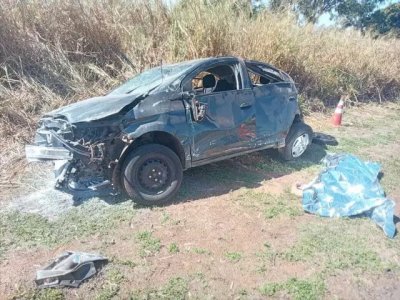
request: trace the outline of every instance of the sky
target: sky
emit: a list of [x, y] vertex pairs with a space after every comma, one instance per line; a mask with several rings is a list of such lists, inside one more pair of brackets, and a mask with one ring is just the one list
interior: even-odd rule
[[321, 16], [318, 21], [317, 24], [317, 25], [322, 26], [330, 26], [335, 24], [334, 20], [331, 20], [330, 18], [330, 14], [328, 13], [326, 13], [322, 15]]

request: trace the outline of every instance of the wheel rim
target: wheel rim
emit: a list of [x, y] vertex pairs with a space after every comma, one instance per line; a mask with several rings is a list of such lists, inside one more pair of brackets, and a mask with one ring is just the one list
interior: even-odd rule
[[292, 147], [292, 156], [294, 157], [298, 157], [302, 155], [305, 151], [306, 150], [309, 143], [309, 135], [305, 133], [295, 139], [295, 140]]
[[139, 166], [138, 177], [138, 181], [140, 185], [143, 190], [152, 194], [158, 194], [164, 191], [168, 185], [170, 180], [170, 173], [169, 168], [167, 164], [164, 160], [160, 159], [150, 159], [152, 160], [147, 160]]

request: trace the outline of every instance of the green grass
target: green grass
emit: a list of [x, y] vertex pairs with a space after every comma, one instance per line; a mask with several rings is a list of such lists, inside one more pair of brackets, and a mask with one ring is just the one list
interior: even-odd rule
[[366, 153], [368, 157], [374, 158], [374, 153], [368, 154], [368, 148], [378, 146], [389, 145], [394, 142], [398, 141], [398, 137], [400, 134], [400, 121], [398, 117], [398, 113], [400, 106], [397, 104], [391, 104], [386, 107], [378, 106], [374, 105], [364, 106], [359, 109], [353, 109], [344, 115], [345, 120], [352, 124], [348, 126], [343, 126], [337, 129], [328, 129], [327, 131], [335, 136], [339, 143], [337, 146], [328, 146], [328, 150], [334, 152], [348, 152], [356, 154]]
[[276, 258], [279, 257], [280, 253], [272, 248], [268, 243], [264, 243], [264, 249], [256, 254], [257, 258], [260, 263], [260, 264], [257, 268], [257, 272], [263, 273], [267, 271], [269, 265], [275, 265]]
[[136, 239], [138, 242], [140, 246], [140, 256], [144, 257], [151, 256], [155, 254], [160, 251], [161, 246], [160, 239], [153, 237], [151, 232], [147, 231], [143, 231], [136, 234]]
[[162, 213], [161, 224], [166, 224], [170, 219], [170, 214], [169, 216], [168, 212], [163, 211]]
[[197, 254], [207, 255], [211, 255], [213, 253], [207, 249], [199, 247], [195, 247], [191, 249], [191, 251]]
[[15, 212], [0, 212], [0, 254], [10, 248], [17, 247], [54, 246], [64, 243], [76, 238], [82, 238], [90, 236], [94, 234], [99, 235], [104, 235], [113, 230], [115, 226], [124, 222], [131, 220], [135, 215], [135, 211], [130, 202], [111, 206], [98, 201], [93, 200], [78, 207], [73, 208], [65, 214], [56, 219], [51, 221], [37, 214]]
[[127, 259], [123, 260], [115, 258], [113, 258], [112, 261], [113, 264], [124, 266], [131, 268], [135, 268], [137, 266], [137, 262], [136, 264], [133, 260]]
[[169, 253], [174, 254], [178, 253], [179, 251], [180, 253], [180, 250], [177, 244], [175, 243], [171, 243], [168, 248]]
[[388, 160], [383, 162], [382, 164], [382, 168], [384, 176], [382, 177], [381, 182], [382, 186], [384, 187], [385, 191], [389, 193], [389, 199], [390, 197], [390, 192], [397, 190], [399, 191], [400, 181], [400, 158], [388, 158]]
[[180, 277], [176, 277], [169, 280], [168, 282], [161, 290], [158, 298], [171, 299], [185, 299], [187, 294], [189, 290], [188, 288], [188, 284], [186, 280]]
[[166, 299], [169, 300], [182, 300], [187, 299], [187, 295], [189, 291], [188, 284], [187, 280], [183, 278], [179, 277], [174, 277], [169, 280], [165, 285], [158, 289], [147, 290], [141, 291], [143, 290], [137, 290], [131, 293], [130, 299], [135, 300], [143, 299], [150, 300]]
[[271, 219], [276, 218], [282, 216], [286, 216], [293, 217], [300, 216], [304, 214], [301, 204], [300, 198], [286, 190], [286, 191], [278, 195], [273, 195], [260, 192], [255, 192], [252, 190], [248, 190], [238, 196], [235, 200], [241, 204], [245, 206], [253, 207], [263, 212], [265, 219]]
[[117, 296], [120, 290], [122, 282], [125, 280], [125, 276], [122, 274], [120, 270], [112, 268], [111, 268], [107, 270], [106, 275], [105, 281], [96, 297], [96, 300], [105, 300], [112, 299], [113, 297]]
[[23, 292], [22, 294], [14, 296], [12, 299], [19, 299], [40, 300], [63, 300], [67, 298], [64, 295], [62, 290], [57, 288], [47, 288], [49, 289], [44, 289], [28, 290], [27, 292]]
[[261, 294], [269, 297], [273, 296], [278, 292], [282, 291], [290, 295], [293, 299], [304, 300], [320, 299], [324, 294], [326, 288], [324, 283], [322, 279], [318, 278], [314, 279], [304, 279], [291, 278], [285, 282], [277, 283], [268, 283], [262, 286], [260, 289]]
[[383, 133], [381, 134], [375, 134], [369, 137], [353, 137], [349, 136], [340, 138], [338, 138], [339, 145], [332, 147], [328, 147], [329, 150], [333, 152], [341, 152], [356, 153], [360, 153], [371, 146], [378, 145], [388, 145], [397, 139], [398, 135], [387, 133]]
[[234, 262], [235, 263], [241, 260], [242, 258], [242, 253], [236, 252], [228, 252], [224, 254], [225, 258], [229, 260], [230, 262]]
[[320, 146], [312, 143], [307, 152], [305, 152], [301, 159], [290, 161], [285, 161], [280, 158], [276, 150], [268, 150], [261, 153], [265, 153], [264, 157], [261, 161], [256, 164], [256, 169], [261, 170], [264, 172], [276, 175], [283, 175], [306, 169], [310, 172], [314, 171], [317, 167], [318, 162], [325, 156], [325, 150]]
[[[371, 230], [372, 225], [370, 220], [354, 219], [343, 219], [331, 220], [333, 219], [320, 222], [313, 222], [302, 226], [299, 240], [293, 247], [282, 253], [283, 258], [289, 261], [304, 261], [321, 268], [329, 273], [338, 269], [343, 270], [348, 269], [357, 271], [380, 272], [384, 271], [392, 262], [383, 261], [378, 254], [379, 248], [379, 243], [373, 243], [372, 240], [373, 235], [380, 234], [382, 239], [386, 238], [377, 229]], [[380, 241], [380, 236], [376, 238]]]
[[303, 214], [303, 212], [293, 207], [291, 207], [287, 205], [287, 201], [283, 200], [279, 200], [270, 207], [265, 209], [264, 214], [265, 218], [270, 219], [277, 217], [281, 215], [285, 215], [293, 217], [294, 216], [298, 216]]
[[242, 297], [248, 296], [249, 292], [245, 289], [243, 289], [243, 288], [239, 290], [238, 293], [239, 297], [240, 297], [239, 299]]

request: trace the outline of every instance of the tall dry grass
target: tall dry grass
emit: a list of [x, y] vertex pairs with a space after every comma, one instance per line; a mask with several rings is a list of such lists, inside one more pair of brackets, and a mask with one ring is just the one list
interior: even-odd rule
[[150, 66], [200, 57], [222, 55], [235, 55], [269, 62], [288, 72], [296, 81], [305, 105], [317, 107], [334, 103], [341, 94], [346, 93], [355, 101], [381, 101], [397, 99], [400, 93], [400, 41], [393, 39], [371, 39], [351, 30], [326, 29], [316, 28], [310, 25], [300, 27], [289, 13], [274, 14], [267, 12], [252, 17], [246, 6], [247, 1], [178, 1], [174, 7], [168, 7], [163, 0], [143, 1], [115, 0], [72, 0], [68, 1], [54, 0], [2, 0], [0, 4], [0, 134], [1, 149], [0, 168], [7, 171], [4, 167], [15, 163], [15, 157], [23, 157], [22, 145], [31, 140], [37, 119], [43, 112], [67, 103], [105, 92], [122, 80]]

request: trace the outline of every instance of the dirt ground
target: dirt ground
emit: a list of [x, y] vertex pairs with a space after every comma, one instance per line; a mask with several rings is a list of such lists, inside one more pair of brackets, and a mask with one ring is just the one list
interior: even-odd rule
[[[295, 187], [297, 183], [306, 183], [316, 176], [321, 168], [319, 162], [327, 152], [347, 152], [382, 163], [384, 176], [381, 182], [389, 198], [396, 202], [395, 214], [400, 216], [400, 159], [399, 155], [400, 105], [392, 103], [380, 106], [371, 104], [347, 109], [341, 129], [332, 128], [327, 115], [315, 114], [307, 118], [307, 122], [317, 131], [335, 136], [340, 145], [327, 147], [314, 144], [301, 160], [288, 163], [281, 161], [274, 151], [264, 151], [185, 171], [182, 189], [175, 202], [169, 206], [148, 208], [135, 206], [130, 200], [106, 193], [70, 195], [52, 189], [52, 175], [49, 165], [30, 166], [19, 188], [5, 191], [0, 203], [0, 299], [254, 299], [273, 298], [296, 299], [400, 299], [400, 238], [388, 239], [372, 221], [364, 218], [344, 219], [327, 219], [304, 213]], [[94, 252], [108, 257], [109, 261], [96, 276], [76, 288], [37, 290], [34, 283], [35, 271], [66, 250]], [[396, 216], [397, 231], [400, 226]]]

